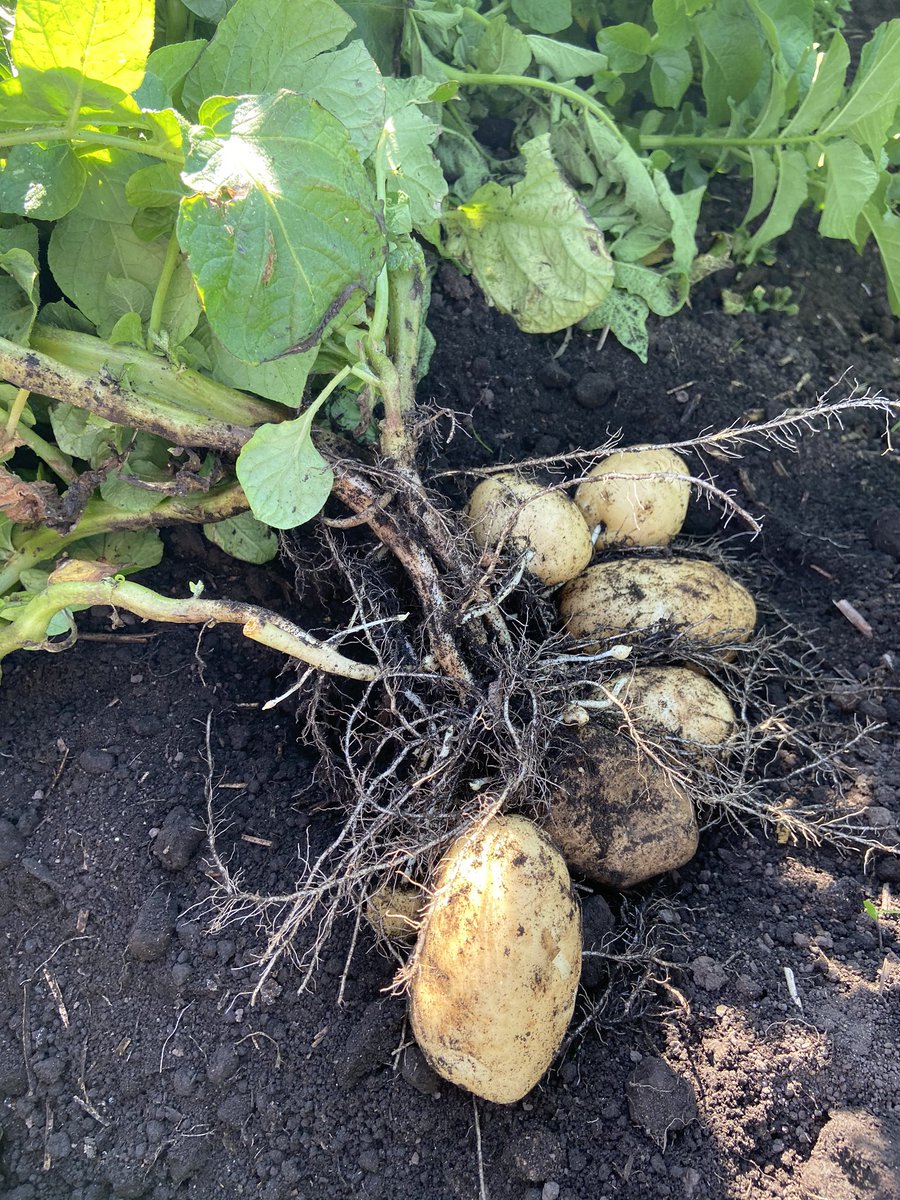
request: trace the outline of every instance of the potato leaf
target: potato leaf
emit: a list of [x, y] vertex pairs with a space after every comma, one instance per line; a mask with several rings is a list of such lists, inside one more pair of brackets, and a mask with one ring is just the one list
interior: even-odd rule
[[141, 84], [153, 34], [154, 10], [152, 0], [18, 0], [12, 47], [12, 58], [17, 67], [40, 71], [56, 68], [70, 68], [87, 80], [101, 81], [128, 94]]
[[212, 524], [205, 524], [202, 529], [206, 537], [226, 553], [241, 561], [256, 564], [263, 564], [275, 558], [278, 552], [278, 537], [272, 530], [254, 517], [251, 513], [242, 513], [237, 516]]
[[578, 322], [604, 300], [612, 287], [613, 266], [599, 230], [569, 185], [564, 181], [550, 151], [549, 133], [527, 142], [523, 148], [526, 165], [525, 179], [509, 188], [488, 182], [448, 220], [449, 235], [446, 249], [470, 266], [483, 290], [493, 304], [513, 317], [526, 332], [553, 332]]
[[314, 402], [302, 416], [292, 421], [261, 426], [242, 449], [236, 465], [238, 479], [258, 520], [276, 529], [290, 529], [305, 523], [320, 511], [329, 496], [333, 481], [333, 472], [312, 441], [311, 434], [312, 420], [321, 402]]
[[17, 343], [27, 345], [38, 308], [38, 235], [36, 226], [23, 224], [0, 229], [0, 336]]
[[184, 181], [194, 194], [181, 202], [178, 224], [178, 239], [189, 257], [213, 332], [234, 355], [251, 363], [272, 359], [285, 352], [311, 349], [341, 313], [371, 292], [387, 251], [375, 211], [374, 190], [343, 125], [311, 100], [286, 91], [270, 96], [211, 99], [201, 109], [202, 126], [194, 128]]
[[749, 240], [746, 249], [747, 260], [751, 262], [762, 247], [791, 228], [795, 217], [808, 195], [808, 171], [804, 154], [798, 150], [787, 150], [776, 154], [776, 164], [778, 176], [774, 197], [765, 219]]
[[52, 143], [45, 146], [31, 144], [13, 146], [9, 151], [5, 166], [0, 173], [0, 210], [42, 220], [55, 220], [63, 216], [78, 204], [85, 184], [86, 171], [79, 157], [67, 143]]
[[854, 240], [859, 215], [877, 188], [879, 180], [879, 170], [861, 147], [849, 139], [840, 139], [827, 145], [824, 152], [827, 173], [824, 204], [818, 230], [821, 236]]
[[554, 34], [567, 29], [572, 22], [572, 9], [571, 0], [512, 0], [511, 7], [513, 12], [518, 19], [539, 33]]
[[183, 103], [188, 113], [196, 113], [206, 98], [215, 95], [265, 94], [285, 88], [300, 92], [306, 66], [315, 56], [338, 46], [353, 28], [353, 22], [333, 0], [304, 0], [301, 20], [295, 0], [238, 0], [219, 25], [215, 36], [186, 79], [183, 89]]

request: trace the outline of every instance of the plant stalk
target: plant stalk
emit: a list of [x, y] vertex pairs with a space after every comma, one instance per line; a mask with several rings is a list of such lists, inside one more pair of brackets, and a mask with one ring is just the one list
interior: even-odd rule
[[0, 660], [15, 650], [48, 648], [46, 641], [49, 623], [56, 614], [69, 608], [103, 605], [126, 609], [145, 619], [174, 623], [232, 623], [241, 625], [245, 636], [304, 662], [310, 667], [347, 678], [371, 682], [380, 676], [378, 668], [351, 660], [278, 615], [257, 606], [230, 601], [196, 598], [172, 599], [117, 576], [107, 576], [100, 579], [69, 579], [83, 569], [89, 573], [96, 564], [72, 562], [55, 574], [60, 578], [58, 582], [51, 581], [46, 589], [23, 607], [6, 628], [0, 630]]

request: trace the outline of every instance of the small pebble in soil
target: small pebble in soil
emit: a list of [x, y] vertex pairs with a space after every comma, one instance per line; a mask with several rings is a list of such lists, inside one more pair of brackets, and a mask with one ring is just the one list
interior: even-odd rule
[[876, 516], [870, 528], [869, 535], [873, 548], [900, 560], [900, 507], [890, 506], [882, 509]]
[[207, 1077], [212, 1084], [218, 1086], [230, 1080], [237, 1072], [239, 1065], [239, 1057], [233, 1044], [225, 1043], [217, 1048], [209, 1060], [207, 1067]]
[[105, 774], [113, 770], [116, 765], [116, 760], [114, 755], [104, 750], [94, 749], [86, 749], [80, 755], [78, 761], [80, 767], [87, 774], [97, 776]]
[[359, 1021], [347, 1036], [335, 1065], [335, 1073], [339, 1084], [345, 1088], [353, 1088], [364, 1078], [390, 1059], [391, 1053], [399, 1041], [404, 1015], [403, 1005], [394, 998], [370, 1002], [364, 1011]]
[[681, 1131], [697, 1117], [696, 1100], [691, 1082], [675, 1073], [664, 1060], [646, 1056], [630, 1075], [625, 1087], [632, 1121], [643, 1129], [664, 1151], [670, 1134]]
[[616, 383], [610, 376], [596, 373], [585, 373], [579, 380], [576, 386], [575, 397], [578, 404], [585, 409], [597, 409], [610, 402], [615, 396], [617, 389]]
[[179, 1141], [168, 1151], [167, 1162], [169, 1173], [173, 1183], [177, 1188], [188, 1179], [198, 1174], [206, 1164], [210, 1153], [206, 1138], [199, 1137], [186, 1137]]
[[728, 976], [722, 966], [709, 956], [703, 955], [693, 960], [690, 965], [693, 978], [696, 985], [706, 991], [713, 992], [720, 990], [728, 980]]
[[412, 1045], [405, 1048], [401, 1057], [400, 1066], [401, 1075], [408, 1084], [416, 1090], [424, 1094], [436, 1096], [440, 1094], [441, 1086], [441, 1079], [428, 1064], [422, 1052], [417, 1046]]
[[164, 955], [174, 930], [177, 913], [177, 906], [172, 896], [163, 888], [147, 897], [141, 906], [134, 926], [129, 936], [126, 951], [130, 958], [144, 962], [151, 962], [159, 959]]
[[151, 853], [162, 866], [171, 871], [182, 870], [187, 866], [205, 835], [204, 824], [184, 806], [179, 805], [169, 811], [151, 846]]

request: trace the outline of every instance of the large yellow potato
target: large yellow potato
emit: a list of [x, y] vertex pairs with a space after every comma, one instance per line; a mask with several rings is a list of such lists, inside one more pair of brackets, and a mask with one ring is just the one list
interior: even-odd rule
[[555, 765], [553, 777], [557, 787], [552, 797], [550, 812], [543, 826], [560, 848], [569, 866], [596, 884], [626, 889], [650, 878], [683, 865], [696, 854], [699, 832], [692, 801], [685, 791], [675, 786], [661, 769], [641, 754], [628, 739], [617, 735], [594, 721], [572, 734]]
[[680, 558], [662, 559], [626, 558], [594, 565], [562, 589], [558, 605], [568, 633], [576, 639], [603, 639], [666, 628], [708, 648], [749, 641], [756, 623], [756, 605], [746, 589], [710, 562]]
[[[687, 510], [691, 486], [687, 480], [659, 478], [661, 473], [689, 476], [690, 472], [683, 459], [670, 449], [622, 451], [612, 454], [588, 473], [589, 478], [579, 486], [575, 494], [575, 503], [581, 510], [590, 528], [601, 527], [596, 543], [599, 548], [619, 546], [663, 546], [669, 544], [682, 528]], [[639, 478], [613, 478], [617, 474], [639, 476]]]
[[540, 485], [511, 473], [502, 473], [485, 480], [475, 488], [466, 511], [474, 540], [481, 548], [493, 548], [505, 539], [509, 548], [520, 551], [531, 550], [534, 555], [528, 570], [545, 585], [553, 585], [573, 579], [587, 566], [592, 556], [591, 534], [584, 517], [572, 500], [560, 492], [548, 492]]
[[703, 748], [715, 748], [728, 741], [735, 729], [734, 709], [725, 693], [709, 679], [688, 668], [676, 666], [640, 668], [612, 683], [611, 687], [619, 685], [616, 695], [628, 710], [629, 715], [638, 725], [661, 730]]
[[439, 865], [432, 899], [424, 916], [410, 971], [410, 1010], [413, 1033], [432, 1068], [450, 1082], [496, 1103], [514, 1103], [530, 1091], [539, 1081], [557, 1052], [572, 1015], [581, 966], [581, 918], [565, 862], [557, 849], [533, 822], [518, 816], [496, 818], [456, 840]]

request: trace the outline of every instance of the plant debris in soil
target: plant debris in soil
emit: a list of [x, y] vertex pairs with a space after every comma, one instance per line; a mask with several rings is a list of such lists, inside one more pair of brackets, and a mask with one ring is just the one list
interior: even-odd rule
[[[217, 1196], [477, 1198], [483, 1189], [495, 1200], [572, 1200], [757, 1197], [864, 1200], [900, 1196], [900, 961], [897, 858], [855, 856], [721, 825], [704, 831], [698, 856], [682, 869], [621, 899], [586, 901], [587, 992], [565, 1052], [545, 1082], [517, 1106], [479, 1105], [437, 1078], [412, 1043], [401, 998], [389, 994], [396, 964], [349, 918], [326, 947], [312, 990], [298, 995], [298, 971], [282, 959], [251, 1006], [262, 932], [250, 922], [210, 932], [218, 872], [206, 839], [206, 786], [214, 793], [220, 855], [249, 889], [284, 894], [334, 828], [329, 797], [287, 702], [267, 712], [261, 706], [290, 687], [275, 656], [222, 628], [196, 632], [146, 626], [124, 614], [118, 629], [99, 611], [87, 638], [61, 658], [19, 654], [8, 661], [0, 694], [0, 915], [3, 920], [0, 1193], [7, 1200], [210, 1199]], [[765, 281], [801, 292], [800, 315], [723, 315], [715, 278], [696, 292], [693, 309], [657, 327], [648, 368], [597, 336], [527, 338], [484, 306], [471, 282], [444, 270], [429, 320], [439, 346], [422, 395], [462, 415], [448, 450], [429, 464], [431, 472], [560, 454], [622, 431], [625, 443], [674, 440], [739, 419], [758, 422], [840, 383], [897, 392], [899, 327], [879, 298], [875, 261], [819, 243], [807, 222]], [[900, 812], [900, 465], [877, 418], [862, 413], [791, 452], [748, 449], [740, 460], [708, 460], [720, 483], [763, 520], [763, 533], [752, 542], [732, 523], [730, 547], [779, 617], [816, 647], [831, 720], [871, 727], [844, 757], [845, 811], [860, 810], [881, 842], [896, 841]], [[241, 594], [287, 612], [288, 592], [210, 549], [204, 560], [208, 594]], [[702, 537], [720, 528], [720, 513], [694, 501], [687, 531]], [[175, 559], [154, 577], [160, 589], [183, 590], [184, 567]], [[622, 938], [643, 922], [653, 944]], [[877, 923], [863, 909], [867, 899], [883, 914]]]

